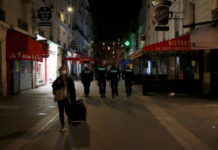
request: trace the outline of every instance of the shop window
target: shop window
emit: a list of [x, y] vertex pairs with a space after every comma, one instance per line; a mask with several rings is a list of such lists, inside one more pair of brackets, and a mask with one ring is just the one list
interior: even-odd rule
[[149, 76], [151, 73], [151, 61], [147, 61], [146, 66], [147, 69], [146, 72]]

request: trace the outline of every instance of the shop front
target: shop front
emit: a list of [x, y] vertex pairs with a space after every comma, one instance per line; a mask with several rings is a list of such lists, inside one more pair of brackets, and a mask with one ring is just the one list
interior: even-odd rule
[[179, 37], [166, 41], [146, 46], [141, 50], [131, 55], [131, 60], [133, 63], [134, 72], [136, 73], [135, 79], [137, 79], [136, 83], [137, 82], [143, 82], [143, 93], [150, 92], [201, 92], [201, 88], [203, 72], [203, 51], [197, 50], [192, 50], [190, 43], [190, 35], [186, 35]]
[[45, 64], [46, 68], [47, 66], [47, 71], [45, 76], [46, 76], [45, 78], [46, 82], [50, 82], [48, 83], [54, 82], [57, 77], [58, 72], [58, 68], [61, 64], [61, 62], [58, 62], [58, 59], [60, 58], [57, 58], [62, 56], [61, 55], [60, 53], [59, 56], [58, 55], [58, 53], [59, 49], [57, 44], [53, 42], [49, 41], [48, 40], [49, 48], [49, 56], [46, 61]]
[[202, 26], [199, 28], [193, 31], [191, 35], [191, 41], [192, 49], [202, 49], [205, 51], [203, 56], [204, 62], [203, 82], [203, 93], [206, 94], [218, 95], [218, 49], [218, 24], [216, 20], [215, 22]]
[[62, 60], [65, 61], [70, 62], [72, 70], [70, 74], [71, 75], [75, 77], [76, 79], [76, 76], [79, 77], [81, 72], [84, 68], [85, 63], [87, 65], [88, 65], [89, 68], [92, 69], [92, 64], [93, 66], [94, 62], [90, 57], [84, 56], [80, 54], [76, 54], [78, 55], [73, 55], [77, 57], [63, 57]]
[[22, 91], [33, 88], [33, 61], [42, 62], [43, 60], [43, 56], [46, 52], [47, 54], [46, 44], [41, 43], [34, 40], [29, 36], [19, 32], [13, 30], [9, 30], [7, 31], [6, 44], [6, 49], [7, 69], [7, 90], [9, 95], [12, 94], [17, 94], [21, 92]]

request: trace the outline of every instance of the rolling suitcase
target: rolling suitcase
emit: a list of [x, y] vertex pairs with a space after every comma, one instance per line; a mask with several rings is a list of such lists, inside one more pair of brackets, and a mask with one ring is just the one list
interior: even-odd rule
[[86, 121], [87, 111], [86, 105], [85, 104], [83, 100], [81, 99], [80, 99], [75, 102], [71, 104], [71, 118], [73, 122], [78, 121]]

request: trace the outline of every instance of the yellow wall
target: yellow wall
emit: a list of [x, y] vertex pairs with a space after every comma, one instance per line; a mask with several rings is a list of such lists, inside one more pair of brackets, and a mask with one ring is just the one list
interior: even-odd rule
[[2, 69], [0, 73], [1, 73], [1, 77], [2, 77], [0, 80], [2, 81], [0, 81], [2, 84], [0, 90], [1, 90], [0, 93], [4, 95], [2, 96], [6, 96], [7, 94], [7, 80], [6, 75], [7, 77], [6, 71], [7, 73], [6, 64], [6, 39], [5, 41], [6, 33], [6, 28], [2, 27], [0, 23], [0, 40], [2, 45], [1, 52], [2, 53], [1, 56], [2, 56], [0, 60], [2, 60], [1, 65], [1, 69]]
[[211, 10], [216, 9], [218, 5], [217, 2], [217, 0], [211, 0]]

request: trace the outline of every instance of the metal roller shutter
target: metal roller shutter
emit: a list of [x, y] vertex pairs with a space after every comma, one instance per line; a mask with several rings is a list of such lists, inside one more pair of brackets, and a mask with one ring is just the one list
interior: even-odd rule
[[32, 71], [32, 61], [23, 60], [21, 61], [20, 62], [20, 89], [21, 91], [29, 89], [33, 88], [32, 87], [32, 83], [33, 81], [32, 76], [33, 78]]

